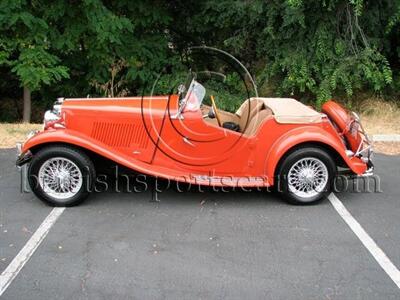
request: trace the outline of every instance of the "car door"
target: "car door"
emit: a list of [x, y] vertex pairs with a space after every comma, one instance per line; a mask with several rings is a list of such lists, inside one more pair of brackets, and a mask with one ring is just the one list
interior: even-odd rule
[[169, 158], [170, 166], [182, 168], [204, 174], [236, 175], [241, 174], [246, 171], [248, 154], [250, 154], [248, 146], [248, 138], [240, 133], [213, 125], [204, 121], [200, 109], [183, 111], [181, 115], [177, 115], [177, 106], [170, 102], [170, 108], [167, 112], [160, 139], [157, 147], [158, 155]]

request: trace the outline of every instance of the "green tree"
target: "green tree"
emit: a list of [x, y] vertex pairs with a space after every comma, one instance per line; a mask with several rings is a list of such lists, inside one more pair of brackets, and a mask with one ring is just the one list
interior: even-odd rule
[[44, 85], [48, 85], [64, 78], [68, 77], [68, 68], [59, 64], [60, 59], [51, 53], [52, 48], [49, 36], [49, 27], [38, 11], [35, 7], [34, 2], [30, 5], [26, 0], [10, 1], [2, 0], [0, 3], [0, 33], [1, 37], [0, 46], [0, 65], [7, 66], [10, 68], [10, 72], [15, 73], [23, 90], [24, 107], [23, 118], [23, 122], [30, 122], [31, 114], [31, 91], [37, 91]]
[[[172, 20], [160, 3], [154, 2], [115, 1], [105, 2], [98, 0], [85, 0], [75, 3], [63, 0], [47, 1], [1, 0], [0, 5], [0, 65], [8, 67], [8, 71], [16, 76], [24, 90], [24, 121], [29, 121], [30, 111], [30, 93], [35, 90], [47, 99], [55, 95], [78, 96], [89, 94], [99, 94], [103, 96], [118, 96], [139, 93], [144, 86], [153, 80], [166, 65], [176, 61], [168, 47], [168, 36], [166, 29]], [[55, 85], [59, 80], [61, 84]]]
[[51, 2], [42, 10], [45, 17], [52, 26], [52, 37], [53, 43], [64, 63], [70, 70], [70, 80], [64, 80], [60, 92], [67, 96], [80, 96], [84, 94], [99, 94], [103, 96], [118, 96], [139, 93], [144, 85], [152, 80], [163, 67], [172, 60], [168, 45], [168, 37], [165, 31], [172, 19], [164, 10], [162, 5], [156, 1], [130, 1], [126, 0], [116, 1], [85, 0], [72, 5], [68, 1], [56, 0]]
[[[384, 0], [369, 1], [363, 0], [249, 0], [206, 0], [202, 1], [184, 0], [117, 1], [93, 0], [72, 1], [58, 0], [0, 0], [0, 75], [10, 83], [0, 83], [0, 92], [14, 98], [17, 93], [8, 91], [8, 87], [20, 86], [24, 89], [25, 101], [24, 120], [28, 122], [30, 113], [30, 95], [35, 106], [47, 106], [58, 96], [70, 97], [91, 95], [112, 96], [134, 95], [150, 91], [153, 81], [161, 72], [165, 73], [156, 92], [168, 92], [168, 86], [179, 75], [178, 71], [187, 56], [187, 47], [205, 45], [222, 49], [233, 54], [247, 66], [256, 79], [262, 96], [273, 95], [290, 96], [306, 99], [319, 105], [331, 97], [344, 96], [349, 99], [359, 91], [369, 91], [386, 95], [395, 92], [400, 86], [400, 25], [400, 1]], [[240, 94], [237, 76], [228, 70], [229, 81], [222, 84], [235, 88], [233, 93]]]
[[[398, 60], [398, 53], [393, 57], [393, 51], [388, 44], [388, 30], [395, 31], [399, 18], [391, 15], [399, 10], [399, 1], [382, 0], [374, 1], [352, 0], [314, 0], [308, 1], [298, 0], [276, 1], [232, 1], [228, 0], [216, 1], [211, 0], [197, 2], [187, 6], [184, 17], [175, 22], [174, 39], [178, 45], [182, 45], [182, 36], [191, 37], [191, 43], [212, 45], [226, 50], [232, 53], [245, 63], [256, 76], [260, 87], [267, 86], [275, 93], [282, 95], [306, 96], [320, 104], [335, 95], [344, 93], [350, 98], [356, 90], [368, 89], [377, 92], [384, 92], [386, 87], [392, 84], [392, 68]], [[178, 1], [171, 7], [176, 13], [183, 8], [186, 1]], [[393, 59], [391, 66], [388, 57]]]

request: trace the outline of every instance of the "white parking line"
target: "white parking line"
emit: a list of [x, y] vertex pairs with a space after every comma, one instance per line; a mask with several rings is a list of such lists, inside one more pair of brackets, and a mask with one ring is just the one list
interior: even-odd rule
[[367, 249], [375, 259], [382, 268], [384, 270], [397, 286], [400, 290], [400, 272], [387, 256], [382, 250], [368, 234], [362, 227], [358, 222], [350, 213], [339, 199], [332, 193], [327, 197], [335, 209]]
[[61, 215], [66, 208], [54, 208], [46, 218], [13, 260], [2, 273], [0, 276], [0, 298], [2, 295], [24, 266], [44, 239], [53, 225]]

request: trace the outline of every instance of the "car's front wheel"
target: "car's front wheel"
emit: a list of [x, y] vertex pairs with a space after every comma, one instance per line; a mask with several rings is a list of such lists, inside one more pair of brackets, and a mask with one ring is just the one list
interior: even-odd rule
[[334, 161], [328, 153], [322, 149], [314, 147], [298, 148], [286, 157], [285, 157], [279, 169], [277, 179], [279, 191], [282, 195], [284, 199], [293, 204], [308, 204], [316, 202], [320, 200], [325, 196], [331, 192], [336, 171], [336, 167]]
[[78, 204], [84, 200], [90, 193], [95, 177], [95, 170], [92, 162], [88, 156], [81, 150], [67, 146], [49, 146], [38, 151], [34, 156], [29, 166], [28, 173], [28, 178], [31, 189], [41, 200], [53, 206], [73, 206]]

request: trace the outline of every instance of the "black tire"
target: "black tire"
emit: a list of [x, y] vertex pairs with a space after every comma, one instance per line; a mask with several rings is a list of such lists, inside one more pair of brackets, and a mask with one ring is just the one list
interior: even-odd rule
[[[279, 167], [276, 178], [277, 186], [279, 193], [283, 199], [292, 204], [313, 204], [321, 200], [331, 192], [337, 169], [333, 159], [326, 151], [320, 148], [311, 146], [309, 147], [299, 148], [294, 150], [285, 157]], [[325, 187], [319, 191], [314, 191], [318, 194], [307, 197], [303, 197], [290, 190], [289, 183], [289, 171], [299, 161], [310, 158], [319, 163], [320, 161], [326, 167], [328, 175], [327, 181]]]
[[[31, 189], [39, 199], [52, 206], [65, 207], [74, 206], [79, 204], [88, 197], [92, 189], [95, 178], [95, 169], [93, 164], [89, 157], [82, 151], [71, 146], [56, 145], [58, 146], [49, 146], [41, 149], [36, 153], [34, 155], [30, 163], [28, 170], [28, 179]], [[44, 190], [38, 180], [40, 168], [49, 160], [53, 158], [58, 158], [60, 157], [66, 159], [74, 163], [80, 171], [82, 176], [82, 184], [80, 189], [73, 196], [63, 199], [56, 198], [47, 193]]]

